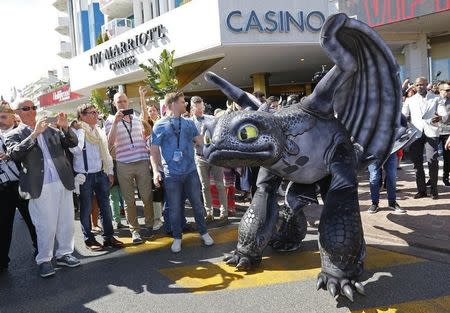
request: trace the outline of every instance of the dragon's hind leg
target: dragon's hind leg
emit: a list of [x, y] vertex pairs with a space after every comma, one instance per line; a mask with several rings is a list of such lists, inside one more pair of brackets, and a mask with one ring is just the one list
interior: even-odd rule
[[242, 218], [239, 225], [238, 236], [238, 244], [236, 249], [231, 254], [227, 254], [224, 259], [229, 265], [234, 265], [241, 270], [248, 270], [259, 265], [262, 259], [263, 251], [269, 242], [275, 229], [278, 215], [277, 192], [279, 186], [281, 182], [281, 178], [273, 174], [264, 168], [261, 168], [258, 175], [257, 190], [253, 198], [250, 206]]
[[307, 230], [307, 223], [303, 208], [311, 203], [317, 203], [316, 190], [316, 185], [314, 184], [307, 185], [290, 182], [287, 188], [285, 204], [279, 212], [279, 218], [277, 228], [277, 232], [275, 232], [269, 244], [271, 245], [273, 249], [280, 251], [290, 251], [297, 250], [300, 246], [301, 242], [305, 238]]
[[319, 227], [319, 244], [322, 270], [318, 277], [317, 287], [327, 289], [334, 298], [340, 293], [353, 301], [353, 292], [354, 288], [360, 293], [364, 294], [363, 286], [357, 280], [363, 270], [363, 260], [365, 256], [365, 246], [359, 209], [356, 172], [356, 163], [351, 145], [343, 143], [337, 146], [329, 161], [329, 167], [331, 175], [331, 184], [325, 199]]

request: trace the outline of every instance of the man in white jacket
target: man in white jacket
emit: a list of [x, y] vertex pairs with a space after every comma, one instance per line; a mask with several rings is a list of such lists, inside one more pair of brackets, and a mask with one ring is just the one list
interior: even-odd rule
[[[120, 248], [124, 244], [113, 237], [113, 230], [109, 200], [109, 189], [113, 182], [113, 165], [112, 158], [109, 152], [107, 140], [106, 136], [102, 130], [96, 126], [98, 113], [93, 104], [83, 104], [77, 107], [78, 119], [82, 128], [74, 130], [78, 138], [78, 145], [70, 150], [74, 156], [73, 163], [74, 172], [83, 174], [87, 177], [85, 181], [80, 187], [80, 219], [86, 247], [91, 250], [96, 251], [102, 250], [104, 246]], [[104, 230], [103, 236], [104, 238], [103, 245], [97, 242], [91, 230], [91, 221], [90, 217], [92, 210], [92, 201], [95, 194], [98, 205], [101, 219]]]
[[417, 140], [411, 144], [410, 149], [411, 158], [414, 164], [416, 175], [417, 194], [413, 197], [416, 199], [426, 197], [427, 194], [423, 164], [423, 152], [425, 147], [426, 157], [429, 170], [431, 189], [431, 195], [434, 200], [438, 199], [437, 181], [438, 177], [438, 155], [439, 133], [439, 127], [438, 123], [441, 121], [446, 121], [448, 114], [444, 104], [441, 100], [439, 96], [427, 92], [427, 79], [423, 77], [418, 77], [415, 82], [415, 86], [417, 91], [416, 95], [406, 99], [401, 112], [408, 118], [410, 118], [410, 123], [419, 130]]

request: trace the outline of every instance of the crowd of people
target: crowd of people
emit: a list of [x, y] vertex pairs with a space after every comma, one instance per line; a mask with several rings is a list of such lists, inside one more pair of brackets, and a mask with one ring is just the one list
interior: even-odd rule
[[[244, 197], [250, 197], [256, 190], [257, 168], [228, 169], [208, 164], [202, 153], [204, 123], [214, 118], [240, 109], [237, 103], [228, 100], [226, 110], [216, 109], [213, 115], [205, 114], [205, 103], [201, 97], [191, 96], [188, 113], [184, 93], [178, 92], [166, 95], [164, 115], [160, 117], [157, 103], [146, 101], [147, 88], [139, 87], [141, 109], [139, 114], [130, 108], [127, 94], [117, 92], [112, 100], [117, 112], [102, 120], [96, 107], [90, 103], [79, 105], [76, 112], [77, 118], [69, 123], [68, 116], [63, 112], [54, 117], [37, 117], [37, 107], [30, 99], [17, 99], [11, 105], [3, 101], [0, 106], [0, 193], [2, 200], [0, 223], [0, 271], [6, 271], [10, 260], [8, 256], [16, 207], [27, 225], [35, 250], [35, 258], [41, 277], [55, 275], [54, 263], [59, 266], [76, 267], [81, 263], [74, 255], [74, 207], [79, 209], [81, 227], [86, 248], [97, 252], [109, 247], [122, 248], [125, 244], [114, 236], [114, 230], [127, 227], [122, 223], [121, 212], [123, 208], [132, 243], [138, 244], [154, 236], [155, 231], [163, 227], [165, 232], [173, 237], [171, 251], [176, 254], [182, 250], [182, 232], [193, 227], [185, 218], [185, 200], [189, 200], [201, 241], [206, 246], [214, 245], [214, 241], [207, 231], [207, 224], [215, 220], [225, 226], [229, 215], [234, 214], [236, 189], [245, 191]], [[417, 193], [414, 198], [427, 197], [427, 187], [423, 165], [423, 152], [425, 148], [429, 170], [431, 198], [438, 199], [438, 146], [441, 141], [444, 157], [443, 185], [449, 186], [450, 126], [447, 120], [450, 107], [450, 87], [448, 82], [438, 83], [437, 95], [427, 88], [428, 82], [420, 76], [412, 85], [404, 84], [405, 99], [402, 112], [416, 130], [417, 140], [408, 148], [416, 173]], [[380, 190], [384, 174], [389, 207], [399, 213], [405, 213], [396, 200], [396, 177], [400, 153], [393, 153], [382, 168], [368, 167], [372, 204], [368, 213], [378, 212]], [[277, 97], [268, 97], [258, 92], [254, 94], [262, 104], [260, 110], [274, 113], [282, 107], [300, 101], [300, 96], [292, 96], [282, 104]], [[136, 203], [136, 195], [143, 201], [144, 226], [139, 224]], [[96, 240], [98, 218], [101, 222], [102, 243]], [[219, 216], [213, 216], [215, 207]]]

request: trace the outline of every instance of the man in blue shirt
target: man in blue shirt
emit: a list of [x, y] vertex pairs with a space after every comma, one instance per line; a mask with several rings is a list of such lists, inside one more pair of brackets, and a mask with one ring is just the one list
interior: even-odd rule
[[199, 191], [201, 187], [195, 164], [193, 141], [197, 145], [201, 145], [202, 139], [193, 121], [180, 117], [186, 112], [184, 96], [182, 92], [171, 93], [166, 96], [166, 105], [172, 114], [161, 119], [154, 126], [152, 134], [151, 156], [151, 160], [153, 171], [153, 178], [155, 186], [159, 188], [162, 177], [158, 169], [161, 165], [164, 170], [164, 181], [166, 190], [171, 190], [167, 193], [167, 201], [170, 208], [169, 215], [174, 241], [171, 247], [172, 252], [176, 253], [181, 251], [182, 227], [181, 225], [182, 213], [184, 209], [184, 195], [188, 198], [193, 208], [195, 221], [204, 244], [208, 246], [214, 244], [213, 240], [207, 232], [204, 216], [204, 207], [201, 200]]

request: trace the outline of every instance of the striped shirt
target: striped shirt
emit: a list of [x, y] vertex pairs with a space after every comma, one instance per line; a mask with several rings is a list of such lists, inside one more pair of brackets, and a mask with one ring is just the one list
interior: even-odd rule
[[[149, 153], [146, 147], [146, 143], [143, 137], [143, 127], [137, 115], [131, 115], [131, 124], [123, 120], [117, 124], [117, 131], [114, 145], [116, 152], [116, 161], [124, 163], [130, 163], [145, 160], [149, 160]], [[108, 136], [114, 120], [114, 115], [110, 115], [105, 123], [105, 131]]]

